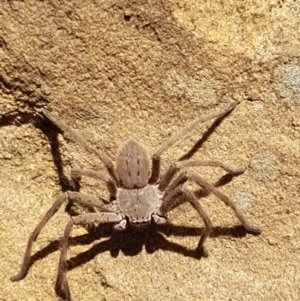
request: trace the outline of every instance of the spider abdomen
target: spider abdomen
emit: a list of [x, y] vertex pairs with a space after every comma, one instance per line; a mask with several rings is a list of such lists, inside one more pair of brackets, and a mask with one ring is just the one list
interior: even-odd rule
[[146, 186], [148, 183], [150, 172], [150, 159], [148, 154], [145, 148], [139, 143], [132, 139], [128, 139], [130, 140], [126, 140], [119, 151], [116, 161], [116, 166], [122, 185], [127, 188], [140, 188]]

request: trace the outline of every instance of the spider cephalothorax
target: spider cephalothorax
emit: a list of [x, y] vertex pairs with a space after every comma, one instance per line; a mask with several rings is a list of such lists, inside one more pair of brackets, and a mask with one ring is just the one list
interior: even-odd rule
[[194, 166], [209, 166], [221, 168], [231, 175], [237, 175], [244, 172], [244, 168], [231, 169], [219, 161], [183, 160], [173, 163], [161, 177], [160, 175], [161, 155], [187, 133], [195, 128], [202, 122], [223, 117], [233, 110], [235, 103], [218, 113], [199, 118], [189, 123], [175, 134], [165, 141], [150, 159], [147, 151], [141, 144], [131, 138], [122, 144], [116, 159], [116, 169], [112, 162], [106, 155], [90, 145], [87, 141], [67, 125], [54, 117], [44, 109], [43, 114], [59, 128], [61, 132], [69, 134], [73, 139], [84, 147], [87, 151], [96, 155], [105, 165], [107, 172], [102, 172], [90, 170], [74, 169], [71, 173], [72, 179], [78, 184], [82, 176], [87, 176], [95, 178], [106, 183], [110, 196], [110, 202], [105, 202], [98, 197], [92, 195], [74, 191], [67, 191], [58, 198], [39, 223], [29, 238], [22, 266], [20, 272], [10, 279], [14, 281], [22, 279], [29, 270], [32, 245], [47, 222], [64, 203], [75, 202], [87, 208], [95, 208], [96, 212], [80, 214], [71, 217], [66, 227], [62, 241], [56, 286], [57, 293], [65, 300], [72, 300], [66, 275], [67, 271], [67, 258], [68, 242], [73, 226], [78, 224], [113, 223], [116, 230], [123, 230], [130, 224], [139, 226], [153, 222], [158, 224], [167, 223], [166, 214], [173, 209], [179, 199], [190, 202], [203, 220], [205, 225], [198, 244], [197, 249], [200, 255], [207, 256], [207, 252], [204, 246], [204, 242], [212, 229], [212, 224], [208, 216], [201, 206], [195, 195], [183, 184], [188, 181], [193, 181], [207, 192], [211, 192], [232, 209], [239, 221], [248, 232], [260, 233], [260, 229], [249, 224], [231, 200], [213, 185], [194, 172], [186, 170], [176, 175], [182, 168]]

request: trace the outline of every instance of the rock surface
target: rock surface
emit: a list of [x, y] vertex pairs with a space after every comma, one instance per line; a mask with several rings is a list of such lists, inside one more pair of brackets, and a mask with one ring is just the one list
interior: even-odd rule
[[[103, 165], [71, 141], [63, 137], [40, 116], [41, 108], [48, 108], [55, 115], [69, 124], [114, 160], [122, 141], [130, 137], [140, 140], [152, 155], [162, 142], [181, 126], [197, 117], [220, 110], [233, 101], [239, 102], [234, 111], [212, 130], [213, 121], [206, 123], [163, 155], [163, 170], [190, 150], [195, 143], [204, 140], [193, 158], [221, 161], [232, 167], [245, 166], [246, 172], [220, 188], [226, 195], [230, 196], [251, 223], [263, 229], [261, 236], [248, 235], [242, 230], [230, 209], [212, 195], [200, 199], [215, 226], [206, 244], [210, 257], [198, 259], [194, 251], [204, 225], [190, 205], [184, 203], [169, 214], [170, 226], [157, 233], [150, 231], [116, 233], [106, 226], [97, 235], [79, 227], [74, 228], [72, 244], [69, 250], [70, 263], [69, 280], [74, 301], [99, 300], [299, 300], [300, 216], [300, 40], [299, 1], [144, 1], [1, 1], [0, 6], [0, 184], [1, 203], [0, 239], [2, 243], [0, 251], [0, 300], [59, 300], [54, 290], [59, 251], [59, 241], [69, 216], [62, 209], [52, 218], [33, 246], [32, 266], [24, 279], [13, 283], [9, 278], [18, 272], [30, 233], [56, 198], [71, 185], [69, 171], [75, 167], [103, 169]], [[82, 190], [106, 197], [105, 187], [96, 182], [83, 179]], [[222, 177], [223, 172], [215, 168], [194, 168], [212, 184]], [[190, 185], [197, 192], [197, 187]]]

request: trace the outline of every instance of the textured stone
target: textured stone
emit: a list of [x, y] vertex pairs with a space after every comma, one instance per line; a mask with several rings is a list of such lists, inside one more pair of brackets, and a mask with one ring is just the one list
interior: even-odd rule
[[[74, 300], [254, 300], [299, 300], [299, 258], [300, 166], [299, 134], [300, 56], [300, 3], [292, 0], [280, 1], [189, 1], [45, 1], [29, 0], [25, 1], [0, 1], [0, 183], [1, 205], [0, 238], [1, 242], [0, 257], [1, 281], [0, 300], [55, 300], [54, 288], [58, 259], [58, 239], [62, 236], [68, 217], [62, 208], [51, 220], [33, 246], [33, 263], [24, 280], [13, 283], [8, 279], [18, 271], [29, 235], [37, 223], [53, 202], [70, 184], [69, 170], [74, 167], [103, 169], [101, 164], [68, 139], [56, 134], [55, 129], [44, 123], [38, 112], [46, 107], [75, 128], [113, 159], [122, 141], [131, 137], [143, 143], [151, 153], [181, 125], [197, 117], [225, 107], [228, 102], [239, 101], [238, 107], [210, 133], [208, 122], [164, 155], [163, 169], [189, 151], [192, 146], [203, 137], [208, 137], [193, 158], [219, 160], [232, 167], [245, 166], [246, 172], [219, 189], [233, 199], [250, 222], [263, 229], [261, 236], [243, 235], [233, 226], [239, 224], [229, 209], [213, 196], [199, 198], [214, 223], [213, 233], [207, 240], [208, 258], [199, 260], [194, 254], [203, 225], [193, 208], [186, 203], [170, 213], [169, 219], [172, 224], [164, 234], [126, 232], [121, 235], [106, 228], [96, 237], [79, 227], [75, 227], [69, 256], [72, 267], [68, 275]], [[95, 181], [83, 179], [82, 190], [107, 198], [105, 187]], [[214, 184], [224, 174], [218, 168], [198, 168], [194, 170]]]

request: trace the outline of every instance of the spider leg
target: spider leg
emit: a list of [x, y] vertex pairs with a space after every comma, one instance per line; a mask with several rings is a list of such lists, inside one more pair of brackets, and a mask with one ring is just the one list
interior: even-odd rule
[[38, 224], [30, 236], [27, 245], [22, 265], [19, 273], [11, 277], [11, 281], [18, 281], [22, 279], [26, 274], [30, 266], [30, 261], [32, 249], [32, 245], [46, 224], [50, 219], [59, 209], [64, 203], [68, 203], [70, 201], [76, 202], [86, 207], [94, 207], [98, 208], [102, 211], [113, 211], [113, 206], [111, 203], [105, 204], [100, 198], [86, 194], [70, 191], [68, 191], [63, 194], [55, 201], [50, 209], [46, 213], [42, 219]]
[[58, 271], [57, 278], [55, 286], [55, 290], [58, 296], [60, 296], [63, 300], [68, 301], [72, 300], [71, 299], [71, 294], [70, 289], [67, 278], [67, 252], [69, 244], [69, 239], [74, 223], [72, 219], [71, 219], [65, 228], [63, 238], [61, 242], [61, 250], [58, 268]]
[[198, 201], [193, 193], [189, 190], [185, 188], [184, 189], [184, 196], [186, 201], [190, 202], [195, 209], [202, 218], [205, 224], [205, 228], [202, 233], [198, 244], [197, 249], [200, 253], [202, 256], [207, 257], [208, 253], [205, 247], [204, 248], [204, 243], [206, 239], [209, 235], [212, 230], [212, 223], [206, 212], [204, 210]]
[[107, 186], [107, 188], [110, 194], [110, 196], [115, 197], [116, 197], [117, 187], [113, 179], [107, 174], [103, 172], [98, 172], [91, 170], [76, 169], [72, 169], [71, 172], [71, 178], [78, 186], [82, 176], [86, 176], [89, 177], [105, 182]]
[[202, 187], [209, 192], [211, 192], [223, 202], [232, 209], [235, 215], [242, 225], [248, 232], [253, 233], [257, 233], [257, 234], [261, 233], [261, 229], [255, 226], [250, 225], [241, 212], [231, 200], [219, 190], [217, 188], [206, 181], [201, 177], [193, 172], [189, 172], [188, 175], [189, 180], [190, 180]]
[[203, 220], [205, 225], [205, 228], [202, 233], [197, 247], [197, 250], [202, 256], [207, 257], [208, 255], [206, 248], [204, 247], [204, 243], [206, 239], [209, 235], [212, 229], [212, 223], [208, 216], [192, 192], [186, 188], [182, 188], [182, 186], [178, 186], [177, 188], [164, 199], [164, 202], [160, 209], [161, 214], [164, 216], [173, 209], [179, 198], [183, 198], [183, 202], [189, 202], [198, 213]]
[[192, 192], [191, 192], [186, 188], [182, 188], [182, 186], [185, 182], [189, 180], [194, 182], [206, 190], [206, 191], [211, 192], [215, 195], [228, 206], [232, 209], [235, 215], [246, 230], [251, 233], [256, 233], [258, 234], [262, 232], [258, 227], [250, 225], [243, 215], [231, 200], [214, 186], [207, 182], [203, 178], [196, 174], [192, 172], [183, 172], [170, 184], [163, 197], [163, 201], [161, 206], [159, 210], [159, 215], [165, 216], [168, 212], [172, 210], [178, 201], [178, 198], [183, 195], [185, 197], [185, 201], [189, 201], [197, 211], [204, 221], [206, 227], [200, 238], [197, 250], [199, 250], [203, 256], [208, 256], [203, 244], [212, 229], [212, 223]]
[[61, 132], [69, 134], [73, 139], [74, 141], [78, 143], [88, 152], [94, 154], [102, 161], [112, 178], [114, 179], [115, 183], [119, 183], [119, 175], [118, 175], [114, 166], [112, 162], [106, 155], [95, 148], [89, 145], [89, 143], [79, 134], [66, 124], [63, 122], [57, 119], [53, 116], [50, 113], [50, 112], [44, 109], [42, 112], [45, 117], [47, 118], [54, 124], [58, 127]]
[[185, 161], [180, 161], [176, 162], [171, 165], [163, 176], [160, 182], [158, 187], [160, 191], [164, 191], [168, 186], [172, 180], [177, 171], [182, 168], [187, 167], [205, 166], [218, 167], [222, 169], [233, 176], [241, 174], [245, 171], [245, 167], [238, 167], [234, 169], [218, 161], [211, 161], [191, 160], [183, 160]]
[[151, 184], [155, 184], [159, 180], [160, 174], [161, 159], [161, 155], [177, 142], [182, 139], [185, 135], [199, 126], [199, 124], [207, 121], [213, 119], [218, 119], [224, 116], [232, 111], [235, 107], [237, 103], [236, 102], [229, 105], [224, 109], [220, 112], [206, 116], [201, 117], [194, 120], [189, 123], [180, 129], [162, 144], [158, 150], [154, 154], [152, 158], [152, 171], [151, 176], [149, 182]]
[[66, 301], [71, 301], [71, 294], [67, 278], [67, 271], [68, 267], [67, 262], [67, 253], [69, 245], [69, 241], [73, 227], [74, 225], [94, 223], [111, 223], [118, 222], [122, 219], [122, 215], [112, 212], [99, 212], [95, 213], [90, 213], [73, 217], [69, 221], [65, 229], [61, 244], [61, 250], [58, 268], [58, 272], [57, 277], [55, 288], [57, 294]]

